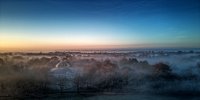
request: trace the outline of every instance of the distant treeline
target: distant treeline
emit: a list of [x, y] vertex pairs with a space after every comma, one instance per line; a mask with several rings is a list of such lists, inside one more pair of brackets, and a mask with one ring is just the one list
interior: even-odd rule
[[139, 61], [135, 58], [122, 58], [119, 60], [108, 59], [102, 60], [96, 60], [95, 58], [87, 59], [80, 59], [79, 57], [67, 56], [36, 57], [28, 56], [13, 55], [11, 56], [0, 56], [0, 96], [32, 97], [41, 97], [45, 96], [50, 93], [62, 93], [69, 92], [78, 93], [97, 92], [132, 93], [154, 93], [158, 94], [189, 95], [200, 95], [200, 63], [198, 63], [193, 67], [196, 69], [196, 73], [189, 70], [182, 72], [186, 74], [181, 74], [175, 73], [169, 65], [161, 62], [153, 65], [151, 65], [146, 61]]

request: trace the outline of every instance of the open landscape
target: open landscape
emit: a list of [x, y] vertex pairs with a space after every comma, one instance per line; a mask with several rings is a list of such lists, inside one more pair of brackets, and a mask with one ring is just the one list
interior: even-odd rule
[[[166, 100], [175, 96], [190, 98], [198, 98], [200, 94], [200, 49], [182, 49], [184, 50], [176, 49], [139, 49], [131, 50], [92, 50], [53, 52], [45, 52], [47, 53], [37, 52], [33, 53], [29, 52], [16, 52], [0, 53], [0, 98], [40, 98], [44, 99], [47, 98], [49, 99], [58, 98], [62, 99], [71, 98], [83, 100], [81, 99], [110, 98], [114, 99], [117, 98], [131, 99], [131, 97], [138, 98], [142, 96], [145, 100], [145, 96], [152, 98], [152, 100], [156, 98]], [[141, 98], [137, 100], [143, 99]]]
[[200, 6], [200, 0], [0, 0], [0, 100], [200, 100]]

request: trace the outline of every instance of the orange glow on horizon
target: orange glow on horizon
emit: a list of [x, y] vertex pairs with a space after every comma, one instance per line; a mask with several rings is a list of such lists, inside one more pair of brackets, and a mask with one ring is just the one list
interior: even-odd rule
[[36, 38], [27, 36], [24, 36], [24, 34], [20, 34], [16, 35], [17, 34], [10, 35], [5, 33], [1, 33], [0, 42], [0, 51], [46, 51], [59, 50], [78, 49], [96, 49], [115, 48], [124, 48], [129, 47], [122, 44], [118, 41], [111, 41], [105, 37], [100, 37], [96, 36], [96, 37], [89, 36], [85, 36], [67, 37], [40, 37]]

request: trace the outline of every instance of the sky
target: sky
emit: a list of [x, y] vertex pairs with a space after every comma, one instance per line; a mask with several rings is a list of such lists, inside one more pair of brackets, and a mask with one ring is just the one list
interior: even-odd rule
[[8, 51], [17, 50], [55, 50], [68, 49], [111, 48], [183, 48], [200, 48], [200, 0], [0, 0], [0, 50]]

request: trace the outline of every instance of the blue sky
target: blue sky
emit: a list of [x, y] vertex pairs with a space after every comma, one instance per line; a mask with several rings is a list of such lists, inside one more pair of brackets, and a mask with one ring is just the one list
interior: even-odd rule
[[118, 45], [118, 47], [183, 47], [199, 47], [200, 41], [200, 0], [0, 0], [0, 47], [5, 49], [13, 48], [17, 45], [20, 48], [31, 48], [30, 43], [33, 47], [46, 45], [56, 47], [55, 45], [60, 45], [59, 48], [67, 48], [74, 45], [80, 46], [89, 45]]

